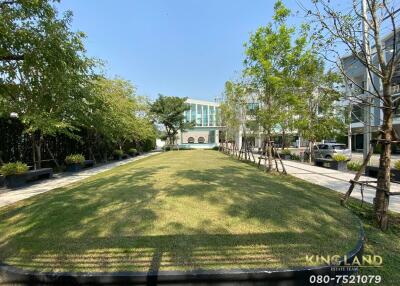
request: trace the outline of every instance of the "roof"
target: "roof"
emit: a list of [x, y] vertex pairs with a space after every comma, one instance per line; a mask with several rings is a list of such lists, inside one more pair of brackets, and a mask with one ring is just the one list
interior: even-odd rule
[[210, 101], [201, 100], [188, 98], [186, 101], [188, 103], [199, 104], [204, 105], [219, 106], [220, 104], [218, 102]]

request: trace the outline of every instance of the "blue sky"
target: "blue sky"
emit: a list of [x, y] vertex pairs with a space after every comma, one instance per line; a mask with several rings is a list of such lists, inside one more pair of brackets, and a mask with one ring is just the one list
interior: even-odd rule
[[[212, 100], [223, 91], [225, 80], [234, 79], [241, 69], [244, 56], [243, 43], [248, 40], [250, 33], [271, 20], [274, 1], [267, 0], [143, 0], [62, 0], [58, 5], [59, 11], [71, 10], [74, 14], [72, 28], [85, 32], [87, 36], [86, 45], [89, 55], [106, 61], [106, 71], [109, 77], [120, 76], [129, 80], [136, 85], [139, 94], [148, 96], [153, 99], [159, 94], [207, 100]], [[288, 0], [284, 3], [294, 12], [300, 9], [295, 0]], [[303, 18], [294, 16], [291, 20], [292, 24], [300, 24]]]

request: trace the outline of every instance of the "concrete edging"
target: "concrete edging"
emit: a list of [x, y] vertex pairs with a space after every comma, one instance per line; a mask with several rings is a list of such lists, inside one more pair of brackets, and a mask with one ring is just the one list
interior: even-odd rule
[[[309, 267], [302, 267], [290, 269], [281, 269], [219, 270], [170, 271], [132, 272], [95, 272], [91, 273], [85, 272], [80, 273], [68, 272], [52, 273], [54, 272], [42, 272], [25, 270], [6, 264], [0, 263], [0, 282], [7, 283], [30, 284], [56, 284], [60, 285], [95, 284], [114, 284], [151, 285], [245, 285], [308, 285], [310, 275], [327, 275], [331, 277], [340, 274], [347, 274], [356, 272], [356, 269], [331, 269], [340, 266], [332, 265]], [[347, 263], [351, 263], [355, 257], [361, 258], [364, 246], [365, 234], [360, 220], [359, 238], [356, 245], [353, 250], [346, 254], [346, 259]], [[339, 265], [344, 266], [344, 256]], [[336, 285], [332, 279], [332, 283], [323, 285]]]

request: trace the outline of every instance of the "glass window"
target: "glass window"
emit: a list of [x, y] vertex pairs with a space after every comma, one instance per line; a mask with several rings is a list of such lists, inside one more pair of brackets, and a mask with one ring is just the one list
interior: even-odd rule
[[218, 107], [216, 107], [215, 110], [215, 122], [216, 126], [220, 126], [220, 111]]
[[346, 148], [347, 150], [346, 145], [333, 145], [333, 149], [338, 150], [346, 150]]
[[190, 109], [191, 113], [191, 120], [189, 121], [194, 122], [196, 121], [196, 104], [192, 104], [190, 105], [191, 107], [191, 111]]
[[186, 110], [184, 113], [185, 118], [185, 122], [187, 122], [187, 123], [191, 121], [190, 114], [190, 106], [189, 104], [185, 104], [188, 106], [189, 110]]
[[215, 110], [214, 106], [209, 106], [209, 126], [215, 126]]
[[351, 117], [352, 123], [361, 122], [363, 119], [363, 110], [361, 106], [357, 105], [353, 105], [352, 110]]
[[211, 130], [210, 132], [209, 130], [209, 143], [215, 143], [215, 130]]
[[203, 121], [202, 119], [203, 126], [208, 126], [208, 107], [207, 105], [203, 105], [202, 107], [203, 111]]
[[194, 142], [194, 138], [193, 137], [189, 137], [188, 140], [188, 142], [189, 144], [193, 144]]
[[196, 123], [196, 126], [202, 126], [202, 107], [201, 105], [197, 105]]
[[247, 106], [247, 113], [250, 115], [256, 115], [257, 111], [259, 107], [259, 104], [257, 103], [248, 103]]
[[205, 143], [205, 138], [203, 137], [199, 137], [198, 139], [198, 143], [203, 144]]

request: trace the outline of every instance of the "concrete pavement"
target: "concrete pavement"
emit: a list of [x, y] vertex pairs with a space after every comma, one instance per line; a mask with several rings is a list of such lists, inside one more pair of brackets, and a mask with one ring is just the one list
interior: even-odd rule
[[[283, 160], [286, 169], [289, 174], [300, 179], [322, 186], [341, 193], [346, 193], [350, 185], [349, 180], [354, 179], [355, 173], [343, 172], [329, 169], [315, 166], [299, 162], [287, 160]], [[389, 209], [392, 211], [400, 213], [400, 196], [391, 196], [390, 200]], [[371, 203], [373, 203], [373, 199], [375, 195], [375, 189], [371, 188], [364, 188], [364, 201]], [[360, 186], [356, 186], [353, 191], [351, 196], [361, 200], [361, 195]], [[400, 192], [400, 184], [391, 183], [391, 192]], [[374, 180], [374, 178], [363, 176], [359, 180]]]
[[76, 173], [72, 173], [68, 174], [64, 173], [56, 175], [51, 179], [44, 180], [28, 185], [25, 187], [14, 190], [4, 189], [0, 191], [0, 207], [2, 207], [36, 195], [50, 191], [57, 188], [63, 187], [67, 185], [84, 179], [99, 173], [109, 170], [118, 166], [124, 165], [153, 155], [157, 154], [157, 152], [150, 152], [136, 157], [120, 161], [113, 162], [96, 167], [81, 171]]

